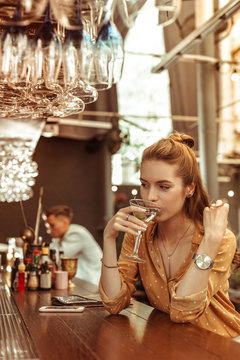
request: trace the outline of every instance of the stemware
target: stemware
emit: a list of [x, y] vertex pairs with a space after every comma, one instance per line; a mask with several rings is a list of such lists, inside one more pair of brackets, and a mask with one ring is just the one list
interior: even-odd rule
[[26, 86], [26, 80], [28, 77], [29, 66], [31, 57], [31, 46], [30, 39], [28, 35], [27, 31], [24, 27], [18, 26], [8, 26], [5, 30], [1, 38], [1, 72], [3, 77], [12, 88], [19, 89], [24, 89]]
[[68, 116], [83, 111], [85, 105], [82, 100], [70, 94], [68, 87], [64, 85], [62, 63], [62, 48], [61, 41], [55, 30], [50, 18], [50, 5], [48, 4], [46, 11], [44, 22], [34, 39], [34, 56], [32, 74], [32, 82], [34, 86], [31, 89], [29, 96], [30, 100], [37, 102], [39, 111], [41, 106], [45, 106], [45, 115], [49, 116], [53, 115], [59, 117]]
[[96, 89], [92, 86], [83, 81], [80, 80], [77, 84], [77, 86], [69, 92], [74, 96], [79, 97], [80, 99], [84, 101], [85, 105], [88, 104], [95, 102], [98, 98], [98, 93]]
[[148, 12], [152, 19], [151, 26], [161, 25], [163, 26], [167, 26], [173, 23], [179, 15], [181, 7], [181, 0], [118, 0], [117, 5], [119, 13], [125, 25], [130, 28], [135, 24], [136, 19], [140, 14]]
[[80, 0], [50, 0], [51, 7], [53, 11], [54, 16], [61, 25], [65, 28], [71, 30], [77, 30], [81, 29], [81, 25], [80, 23], [76, 21], [77, 15], [79, 11], [80, 7]]
[[68, 272], [68, 287], [70, 288], [74, 288], [76, 285], [72, 282], [72, 278], [76, 275], [78, 262], [78, 258], [64, 257], [62, 257], [61, 260], [62, 266], [62, 270]]
[[22, 99], [20, 91], [10, 88], [8, 84], [3, 82], [0, 85], [0, 95], [1, 99], [0, 106], [0, 117], [8, 117], [14, 113], [18, 112], [17, 111], [20, 100]]
[[76, 23], [80, 25], [78, 30], [67, 30], [65, 38], [63, 44], [63, 72], [65, 87], [72, 88], [76, 86], [79, 79], [83, 81], [88, 81], [90, 76], [93, 59], [93, 44], [90, 36], [85, 29], [84, 29], [80, 11], [80, 7], [76, 15], [77, 16]]
[[57, 96], [51, 103], [48, 108], [52, 115], [56, 117], [64, 117], [69, 116], [80, 113], [80, 112], [84, 111], [85, 107], [85, 104], [83, 100], [79, 97], [72, 95], [68, 90], [65, 94], [63, 90], [62, 89], [62, 93]]
[[[0, 11], [1, 25], [7, 26], [16, 25], [22, 26], [26, 26], [33, 22], [41, 16], [46, 8], [47, 0], [30, 0], [26, 1], [12, 0], [10, 1], [0, 0]], [[18, 13], [18, 16], [15, 14]]]
[[[131, 199], [129, 202], [131, 206], [139, 207], [140, 208], [145, 209], [145, 212], [136, 212], [138, 211], [133, 212], [134, 216], [143, 221], [147, 224], [154, 219], [159, 212], [160, 210], [156, 205], [156, 203], [147, 200], [139, 199]], [[142, 231], [138, 231], [138, 234], [135, 240], [135, 244], [134, 249], [132, 254], [128, 255], [124, 255], [124, 258], [125, 257], [132, 261], [142, 263], [143, 263], [147, 262], [143, 259], [139, 257], [138, 252], [140, 244], [142, 237]]]
[[94, 63], [93, 70], [90, 77], [89, 83], [93, 86], [99, 91], [108, 89], [115, 83], [120, 80], [122, 72], [123, 62], [124, 58], [123, 45], [123, 41], [121, 36], [112, 20], [108, 20], [107, 22], [103, 24], [96, 41], [94, 52]]
[[117, 3], [117, 7], [120, 15], [125, 25], [129, 28], [133, 26], [138, 15], [141, 11], [143, 6], [146, 2], [146, 0], [118, 0]]
[[179, 14], [180, 13], [182, 0], [154, 0], [154, 6], [157, 8], [158, 12], [158, 21], [157, 25], [167, 26], [171, 24], [175, 21]]
[[61, 65], [62, 59], [62, 48], [61, 41], [59, 37], [56, 33], [53, 25], [50, 18], [50, 6], [48, 2], [46, 10], [44, 22], [35, 36], [33, 40], [34, 45], [33, 54], [32, 79], [32, 83], [36, 85], [44, 81], [47, 88], [52, 89], [56, 87], [57, 80], [59, 73]]

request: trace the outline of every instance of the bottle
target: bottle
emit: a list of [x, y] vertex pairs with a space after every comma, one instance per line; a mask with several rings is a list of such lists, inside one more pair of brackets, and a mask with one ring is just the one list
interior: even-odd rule
[[22, 260], [18, 266], [18, 282], [17, 291], [20, 292], [25, 291], [25, 265]]
[[18, 266], [20, 263], [20, 259], [18, 258], [17, 257], [14, 261], [14, 262], [11, 273], [11, 286], [12, 290], [17, 291], [18, 283]]
[[40, 263], [40, 265], [44, 264], [46, 261], [49, 265], [50, 262], [49, 255], [49, 248], [47, 247], [42, 247], [42, 250], [39, 263]]
[[38, 267], [37, 268], [39, 267], [40, 259], [40, 252], [39, 250], [35, 250], [34, 252], [34, 256], [33, 261], [34, 265]]
[[34, 291], [38, 289], [39, 285], [39, 279], [37, 273], [38, 273], [38, 269], [36, 265], [33, 265], [31, 269], [30, 274], [28, 281], [28, 289], [32, 291]]
[[51, 282], [51, 271], [49, 269], [49, 265], [47, 261], [44, 262], [46, 263], [41, 264], [40, 273], [40, 289], [43, 290], [50, 290], [52, 285]]
[[30, 272], [31, 267], [32, 263], [32, 259], [30, 258], [26, 258], [25, 262], [26, 268], [25, 270]]
[[51, 272], [51, 276], [52, 288], [54, 285], [55, 271], [59, 270], [58, 269], [58, 267], [56, 261], [56, 250], [54, 249], [50, 249], [50, 261], [49, 268]]
[[64, 257], [64, 251], [59, 251], [58, 266], [58, 270], [62, 270], [62, 265], [61, 258]]
[[25, 289], [27, 289], [28, 281], [30, 274], [30, 273], [32, 266], [32, 259], [30, 258], [26, 258], [25, 263], [26, 267], [25, 268]]

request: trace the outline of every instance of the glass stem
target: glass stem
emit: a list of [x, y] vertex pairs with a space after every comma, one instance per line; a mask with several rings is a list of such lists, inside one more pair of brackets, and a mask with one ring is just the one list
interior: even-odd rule
[[134, 247], [133, 254], [134, 256], [138, 255], [138, 252], [140, 244], [142, 237], [142, 232], [140, 231], [138, 231], [138, 234], [135, 241], [135, 245]]

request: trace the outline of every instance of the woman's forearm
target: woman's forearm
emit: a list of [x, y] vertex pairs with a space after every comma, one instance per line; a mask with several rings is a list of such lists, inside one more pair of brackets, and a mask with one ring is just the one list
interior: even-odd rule
[[[203, 214], [203, 222], [205, 234], [201, 242], [197, 251], [197, 254], [205, 254], [209, 256], [214, 261], [217, 255], [227, 227], [227, 218], [229, 209], [229, 205], [218, 200], [214, 206], [213, 204], [210, 208], [206, 207]], [[193, 261], [188, 270], [184, 276], [176, 292], [177, 296], [181, 297], [190, 295], [206, 289], [211, 271], [211, 269], [203, 270], [198, 268], [197, 266]]]
[[[209, 276], [212, 269], [203, 270], [198, 268], [196, 264], [192, 260], [192, 263], [183, 278], [176, 291], [176, 295], [179, 297], [188, 296], [192, 294], [196, 293], [205, 289], [208, 285]], [[205, 254], [211, 257], [212, 261], [216, 258], [219, 247], [219, 243], [217, 242], [211, 241], [205, 237], [204, 237], [196, 253], [199, 254]]]
[[111, 239], [104, 239], [103, 248], [102, 270], [101, 273], [101, 284], [104, 291], [106, 295], [110, 298], [117, 296], [121, 289], [121, 282], [118, 270], [117, 261], [117, 253], [116, 249], [115, 240]]

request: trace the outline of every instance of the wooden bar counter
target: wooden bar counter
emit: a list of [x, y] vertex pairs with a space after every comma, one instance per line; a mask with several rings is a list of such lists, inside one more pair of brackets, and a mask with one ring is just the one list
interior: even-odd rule
[[[134, 300], [130, 306], [118, 315], [111, 315], [102, 307], [86, 308], [83, 313], [39, 313], [39, 307], [51, 304], [51, 297], [55, 295], [63, 295], [74, 294], [87, 295], [95, 293], [97, 290], [95, 286], [80, 280], [75, 280], [77, 287], [72, 290], [64, 290], [12, 292], [11, 298], [19, 313], [17, 314], [26, 328], [23, 335], [29, 338], [31, 344], [31, 359], [56, 360], [92, 360], [96, 359], [107, 360], [165, 360], [180, 360], [184, 359], [203, 360], [224, 360], [240, 359], [240, 344], [232, 340], [201, 329], [190, 324], [176, 324], [170, 321], [169, 316], [149, 306]], [[0, 349], [0, 359], [28, 359], [22, 353], [20, 357], [8, 356], [3, 356]]]

